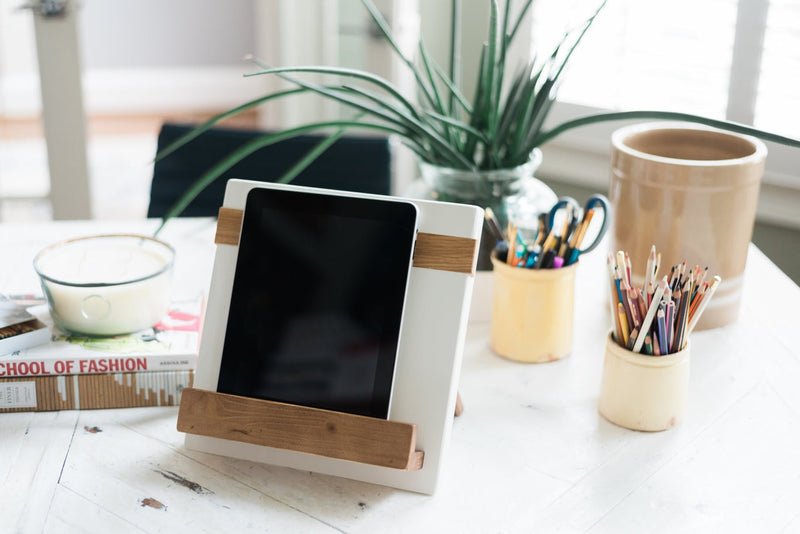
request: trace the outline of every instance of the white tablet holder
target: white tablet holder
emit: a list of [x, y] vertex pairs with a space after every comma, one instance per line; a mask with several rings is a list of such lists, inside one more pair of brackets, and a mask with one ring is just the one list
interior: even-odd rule
[[482, 209], [473, 206], [408, 199], [418, 207], [418, 232], [410, 274], [396, 367], [389, 420], [385, 420], [216, 392], [246, 196], [254, 187], [277, 188], [302, 192], [386, 200], [386, 197], [238, 180], [230, 180], [219, 216], [215, 241], [217, 248], [194, 388], [183, 390], [178, 420], [178, 430], [187, 433], [186, 446], [191, 449], [371, 482], [426, 493], [434, 493], [457, 405], [457, 386], [482, 222]]

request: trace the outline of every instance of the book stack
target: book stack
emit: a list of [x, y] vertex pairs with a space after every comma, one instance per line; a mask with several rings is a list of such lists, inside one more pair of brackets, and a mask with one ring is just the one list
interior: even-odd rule
[[179, 405], [182, 389], [192, 386], [198, 353], [202, 306], [202, 299], [173, 303], [166, 317], [152, 328], [131, 334], [111, 337], [88, 337], [65, 333], [52, 326], [52, 333], [47, 327], [51, 321], [45, 311], [36, 315], [48, 334], [34, 346], [21, 347], [8, 354], [0, 355], [0, 412], [66, 410]]
[[50, 337], [50, 331], [46, 324], [4, 295], [0, 294], [0, 355], [15, 352], [47, 342]]

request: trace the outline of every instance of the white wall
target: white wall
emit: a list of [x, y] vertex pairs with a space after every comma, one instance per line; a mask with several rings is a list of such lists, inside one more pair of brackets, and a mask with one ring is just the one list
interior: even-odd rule
[[[78, 10], [84, 96], [87, 113], [122, 113], [213, 110], [232, 106], [261, 93], [264, 84], [257, 80], [243, 80], [242, 74], [253, 69], [242, 61], [244, 55], [255, 50], [256, 21], [253, 15], [254, 0], [171, 0], [167, 1], [151, 0], [74, 0], [70, 3]], [[15, 9], [22, 3], [16, 0], [0, 0], [0, 117], [36, 117], [40, 111], [38, 74], [31, 12]]]
[[80, 38], [83, 49], [84, 68], [89, 71], [93, 70], [126, 68], [199, 67], [240, 64], [244, 55], [254, 51], [254, 37], [253, 0], [139, 0], [83, 0], [80, 12]]

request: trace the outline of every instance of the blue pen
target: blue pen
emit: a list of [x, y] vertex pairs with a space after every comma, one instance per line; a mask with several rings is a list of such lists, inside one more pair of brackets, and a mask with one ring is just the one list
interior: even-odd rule
[[570, 265], [576, 262], [580, 252], [578, 248], [574, 248], [571, 252], [569, 256], [569, 260], [566, 265]]
[[525, 267], [526, 268], [534, 268], [541, 250], [541, 246], [537, 244], [530, 250]]

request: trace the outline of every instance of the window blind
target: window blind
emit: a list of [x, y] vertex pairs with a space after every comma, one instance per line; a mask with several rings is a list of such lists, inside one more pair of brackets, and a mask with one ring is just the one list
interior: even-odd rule
[[[736, 17], [736, 0], [675, 0], [668, 2], [649, 0], [611, 0], [587, 33], [568, 64], [559, 94], [559, 101], [606, 109], [659, 109], [694, 113], [719, 118], [725, 117], [729, 73], [731, 65]], [[548, 0], [537, 3], [533, 13], [533, 45], [536, 52], [547, 53], [567, 28], [588, 17], [599, 2], [560, 2]]]
[[800, 89], [797, 84], [800, 79], [800, 3], [796, 0], [771, 0], [769, 6], [755, 110], [755, 125], [760, 128], [795, 137], [800, 137]]
[[[550, 125], [603, 110], [656, 109], [685, 112], [753, 124], [758, 128], [793, 137], [800, 137], [800, 92], [796, 83], [800, 78], [800, 3], [796, 0], [609, 0], [571, 59], [562, 81], [557, 103], [547, 120]], [[545, 156], [541, 176], [603, 190], [606, 181], [602, 169], [608, 165], [609, 136], [622, 123], [606, 123], [569, 131], [544, 147]], [[759, 200], [758, 219], [800, 229], [800, 189], [799, 150], [767, 142], [769, 151]], [[532, 47], [539, 55], [548, 54], [565, 30], [585, 20], [597, 8], [600, 0], [536, 0], [533, 10]]]

